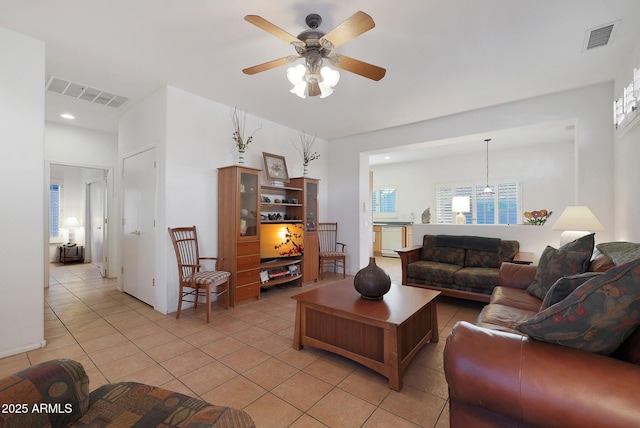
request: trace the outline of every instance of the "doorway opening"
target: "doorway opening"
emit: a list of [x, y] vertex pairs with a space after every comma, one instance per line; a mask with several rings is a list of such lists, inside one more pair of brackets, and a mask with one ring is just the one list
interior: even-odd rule
[[58, 164], [50, 164], [48, 190], [48, 238], [49, 248], [47, 265], [51, 262], [91, 263], [97, 267], [102, 277], [109, 277], [108, 257], [109, 253], [108, 215], [109, 197], [109, 183], [112, 172], [108, 169]]

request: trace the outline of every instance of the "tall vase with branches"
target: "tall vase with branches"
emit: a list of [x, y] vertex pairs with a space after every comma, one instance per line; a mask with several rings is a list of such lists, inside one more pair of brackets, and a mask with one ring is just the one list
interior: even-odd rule
[[234, 130], [232, 137], [238, 150], [239, 156], [239, 163], [244, 164], [244, 154], [247, 147], [253, 140], [254, 135], [262, 126], [259, 127], [253, 131], [250, 135], [246, 136], [246, 110], [240, 109], [238, 107], [234, 107], [230, 112], [232, 122]]
[[302, 155], [303, 159], [303, 175], [306, 176], [308, 175], [308, 166], [310, 162], [319, 158], [320, 156], [317, 152], [313, 151], [313, 146], [317, 137], [305, 133], [303, 130], [299, 135], [297, 140], [292, 139], [293, 144], [297, 151]]

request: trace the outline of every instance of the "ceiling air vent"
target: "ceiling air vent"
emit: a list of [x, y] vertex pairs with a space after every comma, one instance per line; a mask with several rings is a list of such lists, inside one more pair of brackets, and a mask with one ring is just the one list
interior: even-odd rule
[[584, 51], [599, 47], [607, 45], [611, 43], [614, 37], [618, 27], [620, 20], [615, 22], [611, 23], [587, 30], [585, 37], [584, 47]]
[[47, 83], [46, 88], [48, 91], [78, 99], [79, 99], [107, 106], [114, 108], [118, 108], [126, 102], [129, 98], [77, 83], [51, 76]]

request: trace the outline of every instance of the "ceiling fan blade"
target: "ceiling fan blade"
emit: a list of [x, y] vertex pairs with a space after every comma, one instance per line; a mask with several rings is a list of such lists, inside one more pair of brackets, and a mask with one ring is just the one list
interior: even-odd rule
[[318, 83], [316, 82], [313, 83], [309, 82], [307, 86], [308, 94], [310, 96], [316, 96], [321, 94], [321, 91]]
[[333, 48], [335, 48], [368, 31], [375, 27], [375, 24], [371, 16], [361, 11], [360, 10], [321, 38], [321, 43], [329, 41]]
[[301, 41], [296, 37], [285, 31], [263, 18], [259, 16], [255, 15], [246, 15], [244, 18], [246, 21], [279, 38], [290, 44], [295, 43], [301, 43]]
[[328, 58], [331, 64], [339, 68], [359, 75], [373, 80], [378, 81], [384, 77], [386, 73], [386, 69], [358, 60], [339, 54], [331, 54]]
[[278, 59], [274, 60], [261, 64], [252, 67], [246, 68], [241, 71], [246, 74], [251, 75], [284, 65], [289, 64], [297, 60], [299, 58], [295, 56], [288, 56]]

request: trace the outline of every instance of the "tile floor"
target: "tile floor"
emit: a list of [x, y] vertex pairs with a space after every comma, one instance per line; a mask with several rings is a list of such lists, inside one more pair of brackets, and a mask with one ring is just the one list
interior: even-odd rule
[[[231, 406], [246, 410], [260, 427], [449, 427], [447, 387], [442, 368], [442, 352], [447, 334], [457, 320], [475, 321], [482, 304], [442, 298], [438, 302], [438, 316], [441, 339], [438, 344], [427, 344], [414, 360], [404, 375], [404, 386], [401, 392], [391, 391], [385, 378], [358, 364], [334, 354], [307, 347], [298, 352], [292, 349], [296, 302], [289, 297], [306, 289], [327, 284], [342, 277], [327, 273], [324, 281], [301, 288], [270, 289], [260, 300], [226, 310], [216, 304], [211, 324], [205, 324], [203, 308], [186, 310], [178, 321], [173, 314], [164, 315], [132, 297], [115, 289], [115, 280], [103, 279], [93, 265], [67, 265], [51, 264], [51, 284], [45, 294], [45, 348], [0, 359], [0, 377], [49, 359], [68, 358], [82, 362], [89, 376], [91, 390], [105, 383], [123, 380], [144, 382], [198, 397], [215, 404]], [[400, 282], [399, 259], [377, 258], [377, 264], [389, 272], [394, 282]]]

